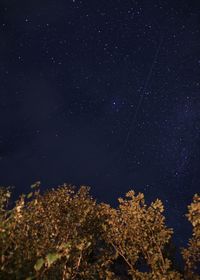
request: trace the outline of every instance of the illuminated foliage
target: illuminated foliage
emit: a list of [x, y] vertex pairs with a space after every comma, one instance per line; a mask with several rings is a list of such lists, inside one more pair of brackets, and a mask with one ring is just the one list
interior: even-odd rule
[[[171, 269], [171, 265], [170, 260], [165, 257], [164, 252], [165, 245], [169, 242], [172, 234], [172, 230], [167, 228], [164, 223], [165, 219], [161, 212], [165, 211], [161, 201], [157, 200], [148, 207], [145, 203], [144, 196], [142, 193], [135, 195], [134, 191], [129, 191], [126, 195], [125, 199], [119, 198], [119, 209], [112, 209], [108, 206], [105, 208], [110, 215], [108, 221], [108, 225], [106, 226], [105, 237], [106, 241], [113, 246], [116, 253], [116, 258], [119, 256], [123, 258], [128, 268], [129, 273], [132, 277], [132, 279], [181, 279], [180, 275]], [[142, 272], [137, 268], [139, 260], [143, 260], [146, 265], [148, 272]]]
[[[21, 196], [16, 205], [8, 214], [3, 214], [1, 220], [0, 247], [2, 248], [1, 255], [1, 275], [0, 279], [25, 279], [25, 277], [32, 277], [38, 279], [95, 279], [106, 276], [107, 271], [106, 266], [107, 262], [103, 260], [104, 256], [103, 247], [100, 253], [97, 249], [97, 243], [101, 242], [101, 234], [102, 230], [101, 221], [95, 201], [88, 195], [88, 188], [82, 187], [76, 192], [74, 188], [65, 185], [54, 190], [48, 191], [44, 195], [40, 195], [38, 189], [39, 183], [34, 186], [34, 191], [27, 196]], [[98, 259], [94, 261], [94, 256], [95, 250], [98, 255]]]
[[199, 279], [196, 271], [199, 261], [199, 237], [200, 233], [199, 196], [195, 195], [193, 202], [189, 207], [188, 219], [193, 224], [193, 236], [189, 243], [188, 248], [182, 251], [185, 262], [185, 272], [181, 273], [175, 270], [167, 252], [173, 231], [165, 226], [164, 208], [161, 201], [157, 200], [146, 206], [143, 193], [136, 194], [132, 191], [128, 192], [125, 198], [119, 198], [119, 205], [116, 209], [104, 203], [99, 204], [90, 196], [88, 187], [82, 187], [78, 190], [72, 186], [64, 185], [41, 194], [39, 182], [31, 186], [32, 190], [28, 195], [21, 195], [14, 205], [10, 203], [11, 190], [7, 188], [0, 188], [0, 279], [24, 279], [28, 280], [35, 279], [59, 279], [90, 280], [103, 279], [107, 280], [130, 279], [142, 280], [149, 279], [162, 280]]
[[185, 261], [185, 275], [186, 279], [199, 280], [200, 278], [198, 274], [199, 271], [200, 273], [200, 196], [196, 194], [193, 199], [193, 202], [188, 207], [188, 214], [186, 215], [191, 223], [193, 227], [193, 232], [192, 237], [189, 241], [188, 248], [182, 250], [182, 254]]

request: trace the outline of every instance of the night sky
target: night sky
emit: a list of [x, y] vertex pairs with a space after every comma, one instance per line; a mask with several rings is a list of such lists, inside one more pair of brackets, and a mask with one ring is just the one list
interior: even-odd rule
[[17, 193], [28, 192], [31, 184], [40, 179], [43, 188], [52, 187], [65, 182], [77, 185], [91, 185], [93, 196], [100, 201], [108, 202], [114, 205], [117, 198], [132, 188], [145, 193], [146, 200], [150, 201], [158, 197], [162, 199], [167, 210], [167, 220], [169, 225], [175, 227], [178, 241], [182, 244], [188, 235], [189, 227], [183, 216], [193, 196], [200, 188], [200, 2], [191, 0], [177, 1], [135, 0], [42, 0], [16, 1], [0, 0], [0, 185], [15, 185]]

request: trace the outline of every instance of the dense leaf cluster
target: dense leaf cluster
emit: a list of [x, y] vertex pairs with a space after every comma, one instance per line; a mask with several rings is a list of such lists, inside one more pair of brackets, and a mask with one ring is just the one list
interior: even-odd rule
[[193, 234], [186, 248], [181, 250], [185, 265], [183, 271], [175, 267], [172, 260], [171, 239], [174, 230], [167, 228], [163, 213], [164, 207], [161, 201], [157, 200], [149, 205], [146, 204], [143, 193], [137, 194], [133, 191], [129, 191], [124, 198], [119, 198], [119, 205], [116, 209], [105, 203], [98, 204], [89, 194], [89, 188], [83, 187], [77, 190], [74, 186], [64, 185], [40, 194], [40, 183], [38, 182], [32, 186], [32, 192], [27, 195], [21, 195], [14, 205], [10, 204], [11, 190], [7, 188], [0, 188], [0, 279], [24, 279], [28, 280], [35, 279], [65, 279], [90, 280], [103, 279], [107, 280], [128, 279], [148, 280], [190, 279], [199, 280], [198, 269], [200, 262], [200, 196], [195, 195], [193, 201], [189, 207], [187, 216], [193, 227]]

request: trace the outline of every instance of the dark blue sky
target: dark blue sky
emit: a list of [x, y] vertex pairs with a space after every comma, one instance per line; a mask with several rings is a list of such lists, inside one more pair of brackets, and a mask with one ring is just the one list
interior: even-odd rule
[[45, 188], [55, 186], [64, 182], [80, 185], [90, 185], [94, 196], [100, 200], [112, 203], [131, 188], [144, 193], [148, 201], [160, 197], [167, 208], [167, 216], [169, 224], [175, 227], [181, 241], [189, 229], [183, 217], [194, 193], [199, 191], [200, 181], [200, 8], [199, 1], [188, 0], [180, 1], [159, 1], [97, 0], [86, 1], [82, 0], [14, 1], [0, 0], [0, 7], [0, 185], [15, 185], [17, 192], [27, 192], [33, 182], [40, 180]]

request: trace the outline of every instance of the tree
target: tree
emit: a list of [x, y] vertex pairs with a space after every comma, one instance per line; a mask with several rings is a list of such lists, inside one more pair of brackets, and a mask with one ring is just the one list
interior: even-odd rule
[[193, 230], [192, 237], [189, 241], [188, 246], [188, 248], [182, 250], [183, 260], [184, 258], [185, 264], [185, 278], [188, 279], [195, 280], [199, 280], [200, 278], [199, 274], [200, 272], [199, 267], [200, 269], [200, 196], [196, 193], [193, 198], [193, 202], [188, 207], [188, 214], [186, 215], [188, 219], [191, 223], [193, 227]]
[[2, 187], [0, 189], [0, 279], [24, 279], [29, 280], [33, 279], [90, 280], [102, 279], [107, 280], [131, 279], [138, 280], [178, 280], [182, 279], [189, 280], [200, 280], [198, 268], [200, 261], [200, 197], [196, 193], [190, 206], [187, 216], [193, 227], [193, 235], [189, 242], [188, 247], [182, 250], [185, 266], [183, 274], [177, 271], [170, 258], [170, 244], [173, 231], [165, 225], [164, 207], [161, 201], [157, 199], [148, 206], [142, 193], [137, 194], [133, 191], [129, 191], [124, 198], [119, 198], [119, 205], [116, 209], [105, 203], [98, 204], [89, 194], [89, 188], [84, 186], [77, 189], [66, 184], [40, 194], [40, 183], [36, 182], [32, 187], [32, 191], [27, 195], [21, 195], [14, 205], [11, 201], [11, 189]]
[[[140, 192], [137, 196], [134, 191], [129, 191], [126, 195], [125, 199], [119, 198], [119, 206], [117, 209], [113, 209], [108, 205], [104, 205], [103, 209], [108, 215], [107, 223], [105, 225], [105, 236], [106, 242], [112, 246], [115, 252], [115, 259], [120, 256], [124, 261], [127, 266], [129, 274], [134, 279], [153, 279], [157, 280], [172, 279], [181, 279], [181, 275], [177, 272], [172, 270], [170, 260], [165, 257], [164, 250], [170, 239], [173, 231], [165, 226], [165, 219], [161, 212], [165, 211], [161, 201], [157, 200], [149, 206], [145, 205], [144, 195]], [[143, 269], [139, 270], [138, 265], [142, 260]], [[145, 272], [141, 270], [143, 270], [148, 270]]]
[[[2, 217], [0, 238], [1, 254], [1, 266], [0, 279], [25, 279], [25, 276], [29, 279], [105, 279], [105, 275], [109, 274], [103, 248], [99, 252], [97, 249], [97, 243], [101, 242], [102, 227], [101, 220], [96, 203], [90, 196], [88, 187], [82, 187], [76, 192], [74, 187], [65, 185], [47, 192], [43, 195], [40, 195], [38, 190], [39, 184], [33, 186], [35, 191], [26, 196], [22, 195], [13, 209]], [[94, 260], [93, 254], [98, 255], [98, 259]]]

